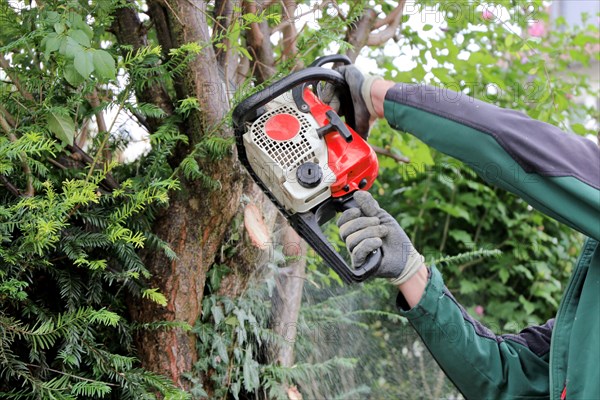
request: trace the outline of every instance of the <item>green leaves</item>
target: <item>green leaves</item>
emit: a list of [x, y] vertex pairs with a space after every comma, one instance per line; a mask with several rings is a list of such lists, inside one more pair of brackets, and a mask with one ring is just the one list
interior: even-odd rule
[[73, 59], [76, 55], [84, 50], [82, 46], [74, 39], [71, 37], [66, 37], [62, 42], [59, 50], [61, 54], [65, 55], [68, 59]]
[[68, 82], [76, 86], [84, 80], [89, 78], [93, 72], [100, 80], [106, 80], [115, 79], [116, 75], [116, 66], [115, 61], [112, 56], [106, 50], [84, 49], [77, 44], [73, 44], [72, 40], [68, 37], [65, 54], [73, 57], [73, 64], [67, 64], [65, 68], [64, 75]]
[[150, 300], [164, 307], [168, 304], [168, 300], [167, 299], [163, 294], [158, 291], [160, 289], [156, 288], [152, 288], [154, 289], [144, 289], [142, 292], [142, 297]]
[[[49, 32], [42, 42], [46, 59], [56, 52], [65, 57], [67, 61], [64, 66], [63, 75], [69, 84], [77, 86], [94, 74], [99, 80], [110, 80], [116, 78], [116, 62], [110, 53], [106, 50], [94, 48], [92, 41], [94, 37], [94, 31], [77, 15], [70, 15], [66, 22], [56, 22], [52, 25], [54, 32]], [[60, 18], [53, 14], [53, 19]]]
[[90, 47], [91, 44], [90, 39], [83, 30], [77, 29], [71, 29], [67, 35], [80, 45], [86, 47]]
[[[163, 57], [159, 46], [125, 66], [130, 82], [106, 85], [118, 75], [114, 36], [108, 33], [119, 2], [100, 0], [89, 4], [85, 2], [63, 2], [53, 7], [43, 7], [27, 2], [0, 2], [0, 38], [0, 47], [10, 66], [7, 77], [0, 82], [0, 102], [12, 136], [0, 135], [0, 173], [3, 179], [0, 209], [0, 350], [1, 356], [0, 398], [153, 398], [182, 399], [190, 397], [176, 388], [171, 379], [144, 370], [133, 356], [132, 336], [138, 328], [123, 319], [126, 297], [149, 304], [167, 305], [167, 298], [153, 286], [144, 285], [151, 277], [136, 248], [146, 246], [145, 251], [166, 254], [169, 263], [177, 257], [165, 242], [150, 233], [153, 219], [160, 207], [168, 203], [170, 194], [179, 185], [167, 160], [173, 148], [188, 137], [180, 129], [180, 117], [172, 118], [157, 130], [150, 154], [142, 161], [127, 165], [109, 161], [108, 152], [123, 148], [130, 125], [118, 132], [124, 112], [160, 119], [167, 117], [165, 111], [155, 104], [141, 104], [131, 100], [131, 90], [159, 81], [163, 83], [186, 72], [187, 63], [202, 49], [198, 42], [173, 50], [168, 67], [158, 62]], [[79, 132], [86, 133], [85, 154], [64, 148], [74, 143]], [[109, 135], [98, 131], [99, 114], [104, 114], [107, 125], [116, 127]], [[157, 329], [183, 329], [184, 323], [156, 321]], [[206, 151], [221, 149], [220, 144], [211, 142]], [[89, 97], [93, 92], [98, 94], [98, 105]], [[109, 115], [108, 109], [121, 111], [119, 116]]]
[[49, 57], [49, 53], [56, 51], [60, 48], [61, 42], [61, 38], [55, 33], [50, 33], [45, 39], [45, 51], [46, 57], [47, 59]]
[[61, 114], [56, 112], [50, 112], [47, 116], [47, 124], [48, 128], [61, 142], [65, 144], [72, 145], [74, 140], [75, 133], [75, 129], [73, 121], [70, 117]]
[[75, 87], [79, 86], [84, 80], [84, 78], [76, 69], [74, 65], [75, 64], [67, 63], [64, 68], [63, 75], [66, 81], [70, 84]]
[[246, 355], [244, 359], [243, 368], [243, 377], [244, 387], [246, 391], [251, 392], [258, 388], [259, 384], [259, 365], [257, 361], [253, 359], [252, 354], [252, 350], [250, 346], [245, 352]]
[[96, 50], [93, 54], [93, 62], [94, 68], [99, 78], [104, 79], [114, 79], [116, 75], [116, 71], [115, 62], [114, 58], [105, 50]]
[[85, 50], [76, 54], [74, 58], [74, 65], [73, 63], [75, 69], [83, 78], [87, 78], [93, 72], [95, 68], [94, 59], [94, 52]]

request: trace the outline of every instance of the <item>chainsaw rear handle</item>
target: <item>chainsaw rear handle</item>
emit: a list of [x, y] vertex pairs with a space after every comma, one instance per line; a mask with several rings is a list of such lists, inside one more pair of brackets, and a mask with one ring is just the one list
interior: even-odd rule
[[367, 258], [363, 265], [353, 268], [349, 266], [342, 256], [334, 249], [322, 231], [320, 226], [335, 217], [338, 212], [342, 212], [351, 208], [360, 208], [353, 197], [353, 192], [343, 197], [337, 198], [331, 198], [319, 205], [309, 212], [295, 214], [290, 217], [290, 221], [293, 227], [301, 237], [305, 239], [330, 267], [334, 269], [345, 283], [362, 282], [374, 274], [379, 267], [381, 263], [383, 255], [381, 248], [376, 250], [370, 255]]
[[258, 110], [265, 105], [279, 96], [291, 90], [300, 85], [311, 82], [318, 82], [323, 81], [342, 86], [347, 87], [344, 77], [338, 72], [334, 70], [320, 67], [310, 67], [283, 78], [267, 88], [252, 95], [238, 104], [234, 110], [232, 116], [232, 120], [235, 128], [242, 127], [247, 122], [256, 119]]

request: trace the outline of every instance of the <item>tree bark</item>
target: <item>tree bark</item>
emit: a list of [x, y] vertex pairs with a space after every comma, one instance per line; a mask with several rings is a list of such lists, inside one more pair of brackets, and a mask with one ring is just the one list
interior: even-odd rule
[[297, 6], [296, 1], [292, 0], [283, 0], [282, 6], [284, 9], [283, 16], [284, 26], [282, 30], [283, 38], [283, 52], [282, 56], [284, 60], [294, 60], [294, 69], [301, 68], [301, 62], [297, 57], [297, 39], [298, 33], [295, 24], [295, 17]]
[[[168, 260], [165, 255], [155, 252], [148, 253], [144, 259], [146, 265], [152, 274], [151, 287], [157, 287], [168, 298], [168, 305], [164, 308], [147, 301], [134, 302], [130, 307], [133, 319], [140, 323], [164, 320], [171, 321], [183, 321], [193, 326], [201, 313], [201, 307], [207, 271], [220, 247], [231, 220], [237, 208], [241, 194], [241, 186], [235, 182], [228, 170], [231, 160], [225, 160], [214, 167], [213, 176], [221, 179], [222, 189], [228, 196], [223, 196], [218, 192], [202, 195], [206, 190], [197, 185], [187, 185], [166, 210], [156, 219], [154, 231], [171, 246], [178, 256], [176, 261]], [[145, 367], [156, 372], [166, 374], [181, 387], [188, 388], [188, 383], [182, 377], [183, 373], [190, 372], [197, 357], [194, 335], [190, 334], [179, 329], [141, 331], [136, 340], [139, 357]]]
[[[274, 54], [272, 45], [270, 40], [271, 30], [266, 20], [261, 22], [254, 22], [250, 24], [250, 28], [246, 35], [246, 40], [253, 58], [251, 61], [251, 69], [258, 82], [261, 83], [265, 81], [275, 73], [274, 62]], [[244, 12], [252, 14], [257, 14], [256, 3], [253, 1], [243, 1]]]
[[[169, 300], [165, 308], [146, 301], [131, 301], [129, 305], [133, 319], [141, 323], [163, 320], [185, 322], [193, 326], [200, 315], [207, 270], [213, 263], [240, 203], [242, 188], [241, 170], [233, 155], [228, 155], [221, 160], [201, 163], [201, 169], [207, 175], [220, 182], [221, 190], [209, 191], [198, 182], [189, 182], [181, 177], [181, 190], [174, 194], [169, 206], [161, 212], [155, 221], [153, 231], [171, 246], [179, 258], [174, 261], [168, 260], [166, 255], [148, 252], [144, 256], [145, 263], [152, 275], [150, 286], [158, 288]], [[189, 96], [199, 99], [201, 110], [191, 114], [183, 124], [181, 129], [189, 136], [189, 145], [178, 149], [177, 157], [179, 161], [208, 134], [226, 137], [232, 134], [222, 123], [229, 108], [215, 54], [211, 46], [205, 46], [202, 51], [190, 64], [181, 82], [178, 97]], [[182, 388], [189, 388], [189, 383], [183, 377], [184, 373], [191, 372], [197, 357], [194, 335], [178, 329], [162, 330], [142, 330], [136, 339], [138, 354], [143, 366], [153, 371], [167, 375]], [[159, 39], [163, 45], [176, 47], [188, 42], [210, 43], [205, 2], [190, 2], [186, 0], [172, 0], [165, 2], [150, 2], [153, 17], [158, 21]], [[118, 18], [120, 31], [123, 38], [140, 46], [146, 44], [142, 38], [124, 37], [138, 23], [127, 10], [123, 8], [125, 15]], [[151, 99], [155, 103], [163, 97]]]
[[376, 22], [377, 14], [374, 10], [366, 8], [363, 14], [355, 23], [353, 23], [347, 32], [346, 39], [349, 43], [353, 45], [353, 48], [347, 50], [346, 54], [354, 63], [361, 49], [366, 45], [374, 23]]

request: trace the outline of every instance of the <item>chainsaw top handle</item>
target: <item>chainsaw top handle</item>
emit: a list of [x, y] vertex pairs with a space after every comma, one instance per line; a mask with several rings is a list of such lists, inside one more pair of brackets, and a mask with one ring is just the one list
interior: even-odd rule
[[308, 67], [319, 67], [329, 63], [340, 63], [346, 65], [353, 64], [350, 58], [344, 55], [338, 54], [329, 55], [320, 57], [313, 61]]
[[[232, 119], [235, 128], [241, 127], [247, 122], [256, 119], [259, 109], [279, 96], [291, 90], [300, 85], [312, 82], [327, 82], [347, 88], [346, 82], [343, 76], [338, 72], [334, 70], [316, 66], [304, 69], [287, 76], [276, 82], [267, 88], [252, 95], [238, 104], [233, 112]], [[329, 62], [334, 62], [339, 61], [337, 58], [332, 60], [326, 60], [323, 64]]]

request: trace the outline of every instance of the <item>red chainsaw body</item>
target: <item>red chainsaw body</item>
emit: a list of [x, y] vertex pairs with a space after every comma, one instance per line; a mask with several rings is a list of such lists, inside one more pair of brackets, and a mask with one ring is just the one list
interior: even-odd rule
[[[336, 181], [331, 186], [332, 197], [340, 197], [356, 190], [366, 190], [371, 187], [378, 174], [378, 160], [375, 152], [360, 135], [349, 127], [348, 128], [352, 134], [353, 140], [348, 142], [337, 132], [332, 132], [324, 136], [327, 147], [329, 168], [336, 177]], [[309, 105], [311, 114], [322, 128], [330, 122], [325, 113], [333, 108], [321, 102], [318, 98], [308, 87], [304, 91], [304, 101]]]

